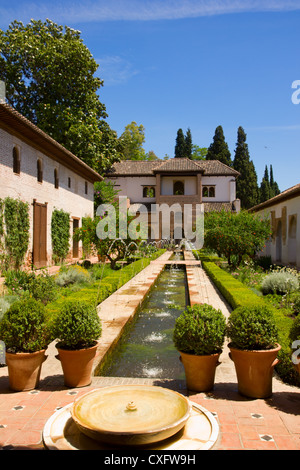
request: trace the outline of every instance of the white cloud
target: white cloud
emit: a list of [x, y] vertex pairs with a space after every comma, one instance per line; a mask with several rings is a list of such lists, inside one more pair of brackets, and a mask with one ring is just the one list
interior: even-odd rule
[[95, 59], [99, 67], [98, 71], [100, 76], [104, 81], [104, 86], [111, 86], [116, 85], [127, 82], [131, 78], [139, 73], [128, 60], [124, 59], [119, 56], [105, 56], [107, 57], [99, 58]]
[[169, 20], [238, 13], [270, 11], [269, 12], [289, 11], [300, 10], [300, 0], [294, 0], [109, 0], [90, 0], [84, 1], [80, 0], [72, 1], [68, 0], [56, 3], [56, 0], [47, 3], [43, 0], [38, 3], [29, 2], [25, 1], [17, 7], [9, 9], [0, 8], [0, 24], [9, 23], [15, 19], [27, 21], [31, 18], [44, 19], [48, 17], [57, 22], [73, 23], [122, 20], [135, 21]]

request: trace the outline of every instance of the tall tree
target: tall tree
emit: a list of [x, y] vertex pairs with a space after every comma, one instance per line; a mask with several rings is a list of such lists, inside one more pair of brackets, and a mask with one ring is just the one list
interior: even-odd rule
[[192, 150], [193, 146], [192, 143], [192, 138], [191, 131], [192, 130], [188, 129], [185, 138], [185, 157], [191, 159], [192, 157]]
[[257, 176], [254, 165], [250, 157], [247, 143], [246, 142], [246, 135], [243, 128], [239, 126], [237, 136], [237, 141], [233, 163], [233, 168], [241, 174], [237, 179], [236, 186], [236, 195], [241, 201], [242, 208], [247, 209], [251, 208], [259, 202], [259, 194], [257, 180]]
[[177, 132], [176, 142], [175, 149], [175, 158], [185, 158], [186, 146], [185, 137], [182, 129], [180, 127]]
[[0, 30], [0, 79], [6, 82], [7, 100], [15, 109], [96, 170], [101, 171], [107, 168], [114, 160], [118, 158], [120, 149], [116, 133], [110, 129], [106, 121], [107, 116], [105, 105], [100, 102], [97, 92], [103, 84], [102, 80], [95, 76], [98, 66], [88, 48], [84, 45], [79, 32], [68, 27], [60, 26], [47, 19], [45, 22], [32, 20], [26, 26], [21, 22], [15, 21], [11, 23], [7, 31]]
[[229, 166], [232, 164], [231, 159], [231, 154], [228, 147], [227, 143], [226, 143], [222, 126], [218, 126], [215, 131], [213, 141], [209, 147], [206, 156], [206, 160], [218, 160], [223, 163]]
[[270, 185], [268, 169], [267, 165], [266, 164], [265, 169], [264, 176], [263, 176], [261, 184], [259, 189], [260, 197], [260, 201], [258, 202], [262, 202], [266, 201], [272, 197], [271, 194], [271, 189]]
[[273, 171], [272, 165], [270, 165], [270, 196], [273, 197], [279, 194], [280, 194], [280, 190], [278, 185], [276, 181], [274, 180]]
[[128, 160], [146, 160], [146, 155], [145, 151], [143, 148], [143, 144], [145, 141], [145, 129], [143, 125], [139, 125], [134, 121], [126, 126], [124, 131], [120, 137], [120, 141], [123, 147], [123, 159]]

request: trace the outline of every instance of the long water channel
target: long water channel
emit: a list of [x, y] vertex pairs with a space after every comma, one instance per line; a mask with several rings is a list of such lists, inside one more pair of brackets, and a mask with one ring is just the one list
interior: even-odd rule
[[[123, 336], [113, 352], [105, 368], [101, 370], [101, 376], [118, 377], [185, 379], [184, 369], [179, 359], [179, 353], [174, 347], [172, 338], [176, 318], [182, 313], [188, 304], [188, 298], [185, 265], [167, 265], [158, 278], [127, 331]], [[178, 253], [173, 256], [178, 257]]]

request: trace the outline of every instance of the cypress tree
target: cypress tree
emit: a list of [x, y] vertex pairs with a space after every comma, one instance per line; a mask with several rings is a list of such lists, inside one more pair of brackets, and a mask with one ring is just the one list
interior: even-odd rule
[[273, 173], [273, 169], [271, 164], [270, 167], [270, 190], [271, 196], [269, 197], [273, 197], [279, 194], [280, 194], [280, 190], [276, 181], [274, 181]]
[[246, 142], [246, 135], [243, 128], [238, 127], [237, 141], [233, 163], [233, 168], [241, 174], [237, 179], [236, 186], [236, 195], [241, 201], [242, 208], [247, 209], [251, 208], [259, 202], [259, 194], [257, 180], [257, 176], [254, 165], [250, 157], [247, 143]]
[[268, 168], [266, 164], [265, 169], [264, 176], [261, 183], [260, 188], [260, 202], [262, 202], [266, 201], [272, 197], [271, 193], [271, 189], [269, 179]]
[[206, 160], [217, 160], [231, 167], [232, 163], [231, 158], [231, 154], [226, 143], [222, 126], [218, 126], [215, 131], [215, 134], [212, 142], [207, 151]]
[[176, 143], [175, 148], [175, 158], [183, 158], [185, 157], [186, 149], [186, 144], [184, 134], [181, 128], [177, 131]]
[[186, 153], [185, 157], [191, 159], [192, 157], [192, 137], [190, 129], [188, 129], [185, 138], [185, 153]]

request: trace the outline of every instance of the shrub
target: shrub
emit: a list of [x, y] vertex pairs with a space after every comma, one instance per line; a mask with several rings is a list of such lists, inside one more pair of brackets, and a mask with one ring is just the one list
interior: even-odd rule
[[228, 321], [226, 334], [230, 338], [232, 346], [238, 349], [247, 350], [265, 350], [274, 348], [278, 339], [278, 332], [272, 310], [267, 307], [259, 307], [240, 307], [234, 310], [231, 314]]
[[264, 295], [273, 293], [283, 295], [288, 293], [293, 292], [299, 288], [299, 282], [298, 277], [288, 272], [274, 272], [267, 275], [263, 280], [261, 285], [262, 291]]
[[289, 333], [289, 337], [292, 342], [295, 341], [300, 340], [300, 316], [298, 316], [294, 321]]
[[53, 320], [53, 334], [59, 342], [59, 346], [63, 349], [73, 350], [91, 347], [94, 343], [101, 335], [102, 330], [101, 326], [101, 322], [95, 306], [83, 301], [67, 301], [62, 307], [59, 313]]
[[32, 298], [28, 299], [24, 299], [13, 303], [10, 307], [4, 314], [1, 322], [0, 323], [0, 337], [6, 345], [7, 351], [15, 353], [20, 352], [35, 352], [46, 348], [51, 341], [51, 336], [44, 305], [40, 302]]
[[40, 301], [45, 304], [54, 300], [55, 300], [57, 293], [57, 287], [53, 276], [46, 274], [41, 274], [34, 277], [29, 284], [28, 289], [33, 298]]
[[296, 297], [292, 299], [293, 308], [293, 312], [295, 315], [299, 315], [300, 313], [300, 295], [297, 295]]
[[205, 304], [201, 305], [194, 305], [193, 307], [189, 307], [176, 319], [173, 335], [173, 339], [176, 349], [183, 352], [196, 355], [207, 355], [221, 352], [225, 338], [226, 322], [225, 318], [220, 310], [216, 310], [212, 306]]
[[63, 287], [71, 284], [78, 283], [88, 282], [90, 279], [90, 275], [88, 271], [82, 267], [78, 265], [75, 265], [70, 267], [66, 270], [64, 270], [58, 274], [58, 275], [55, 279], [56, 284], [61, 287]]
[[29, 290], [29, 286], [32, 281], [35, 277], [35, 273], [28, 273], [24, 271], [19, 270], [15, 271], [13, 270], [9, 270], [4, 273], [5, 281], [5, 285], [8, 289], [10, 293], [18, 295], [23, 293], [24, 291]]

